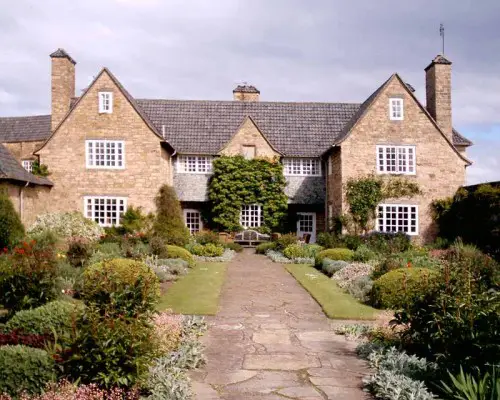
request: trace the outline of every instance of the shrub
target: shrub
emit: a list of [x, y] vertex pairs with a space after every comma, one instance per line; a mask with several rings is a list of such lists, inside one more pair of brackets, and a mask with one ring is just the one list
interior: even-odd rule
[[372, 233], [365, 235], [361, 237], [362, 242], [375, 252], [380, 253], [387, 254], [405, 252], [411, 248], [411, 240], [409, 236], [403, 233], [399, 232], [395, 233], [385, 232], [372, 232]]
[[70, 238], [69, 245], [67, 253], [67, 258], [70, 264], [74, 267], [82, 267], [86, 266], [90, 258], [93, 253], [94, 245], [91, 241], [81, 238]]
[[144, 215], [141, 207], [137, 207], [129, 206], [126, 211], [122, 216], [120, 222], [121, 224], [119, 228], [123, 234], [135, 234], [139, 233], [146, 237], [151, 233], [154, 217], [152, 214]]
[[347, 292], [355, 298], [361, 302], [365, 303], [370, 300], [370, 296], [373, 286], [373, 280], [367, 275], [363, 275], [365, 276], [360, 276], [350, 282], [350, 283], [346, 288]]
[[24, 242], [19, 246], [14, 248], [11, 254], [4, 256], [0, 261], [0, 304], [7, 308], [11, 314], [16, 311], [40, 306], [56, 298], [56, 264], [54, 252], [52, 248], [42, 248], [33, 242], [28, 243]]
[[196, 244], [191, 244], [186, 246], [187, 248], [192, 254], [203, 257], [220, 257], [224, 253], [224, 249], [223, 245], [210, 243], [204, 245], [194, 243]]
[[[86, 384], [95, 383], [108, 389], [117, 386], [130, 388], [135, 386], [145, 378], [149, 366], [157, 353], [157, 342], [154, 336], [154, 327], [144, 315], [139, 314], [132, 317], [128, 315], [117, 315], [111, 316], [107, 308], [100, 308], [93, 305], [87, 308], [77, 324], [78, 328], [77, 335], [70, 352], [65, 355], [66, 359], [63, 364], [65, 374]], [[116, 292], [117, 297], [122, 293]]]
[[377, 307], [381, 308], [398, 309], [404, 307], [420, 298], [424, 297], [430, 289], [437, 274], [435, 271], [425, 268], [401, 268], [387, 273], [374, 282], [372, 293], [372, 304]]
[[141, 241], [131, 240], [130, 238], [124, 237], [121, 243], [121, 253], [127, 258], [132, 258], [138, 260], [142, 260], [146, 256], [150, 254], [151, 250], [149, 244], [145, 243]]
[[123, 257], [121, 249], [120, 244], [113, 242], [104, 242], [106, 243], [101, 243], [96, 246], [93, 253], [89, 259], [87, 264], [92, 265], [104, 261]]
[[8, 331], [19, 331], [26, 334], [49, 335], [56, 334], [59, 339], [69, 339], [74, 328], [75, 322], [83, 310], [83, 306], [79, 303], [63, 301], [54, 301], [34, 309], [19, 311], [6, 323], [5, 328]]
[[277, 243], [275, 242], [263, 242], [256, 246], [256, 253], [259, 254], [267, 254], [265, 253], [269, 250], [273, 250], [277, 248]]
[[319, 232], [317, 236], [316, 243], [326, 249], [336, 247], [337, 245], [337, 238], [334, 234], [326, 232]]
[[24, 237], [24, 227], [20, 219], [20, 218], [7, 194], [0, 190], [0, 248], [10, 248], [17, 244]]
[[228, 249], [223, 249], [223, 251], [222, 255], [218, 256], [194, 256], [194, 257], [196, 261], [209, 262], [227, 262], [231, 261], [236, 253], [232, 250]]
[[284, 249], [283, 253], [286, 257], [291, 259], [306, 258], [314, 258], [317, 252], [321, 251], [322, 247], [318, 245], [300, 244], [294, 244], [290, 245]]
[[371, 260], [377, 258], [378, 254], [367, 246], [365, 245], [360, 245], [354, 252], [353, 256], [353, 260], [356, 261], [362, 262], [366, 262]]
[[193, 267], [195, 263], [192, 255], [185, 249], [184, 248], [172, 245], [168, 245], [166, 246], [165, 247], [165, 252], [163, 255], [164, 258], [177, 259], [179, 258], [184, 260], [184, 261], [188, 262], [189, 266]]
[[284, 256], [281, 252], [274, 250], [267, 250], [266, 254], [273, 262], [278, 263], [284, 264], [289, 263], [293, 263], [294, 261]]
[[202, 245], [211, 244], [219, 245], [220, 244], [220, 239], [218, 233], [210, 231], [200, 231], [194, 235], [194, 241], [197, 243]]
[[37, 217], [33, 225], [29, 228], [28, 232], [31, 234], [36, 234], [48, 230], [53, 232], [59, 237], [66, 239], [74, 237], [78, 237], [86, 239], [90, 241], [98, 241], [104, 234], [104, 230], [95, 222], [86, 218], [79, 212], [68, 212], [66, 213], [53, 213], [41, 215]]
[[155, 337], [158, 342], [158, 347], [160, 354], [164, 355], [176, 349], [180, 343], [183, 323], [183, 316], [174, 314], [167, 312], [163, 312], [156, 316], [154, 320], [155, 330]]
[[328, 258], [332, 260], [339, 260], [348, 261], [352, 260], [354, 253], [353, 251], [345, 248], [335, 248], [333, 249], [329, 249], [321, 251], [316, 255], [315, 260], [315, 264], [317, 267], [321, 267], [322, 262], [324, 258]]
[[147, 398], [149, 400], [162, 400], [166, 399], [177, 400], [183, 400], [192, 398], [192, 393], [190, 384], [190, 380], [186, 372], [179, 368], [170, 366], [170, 358], [166, 356], [155, 360], [154, 364], [149, 369], [146, 381], [146, 388], [149, 390], [150, 394]]
[[333, 279], [337, 281], [337, 282], [340, 287], [345, 289], [349, 287], [353, 281], [363, 276], [369, 276], [374, 268], [370, 264], [358, 263], [350, 263], [349, 265], [341, 269], [333, 275]]
[[340, 270], [345, 267], [349, 265], [346, 261], [338, 260], [332, 260], [328, 258], [324, 258], [321, 267], [321, 269], [326, 275], [331, 277], [332, 275]]
[[49, 335], [27, 334], [17, 330], [6, 333], [0, 333], [0, 346], [11, 345], [21, 345], [35, 348], [44, 349], [48, 342], [54, 341], [53, 336]]
[[47, 352], [43, 350], [20, 345], [12, 346], [8, 345], [0, 347], [0, 393], [6, 393], [12, 396], [16, 396], [24, 391], [30, 394], [36, 394], [42, 392], [46, 385], [55, 379], [54, 366], [54, 362]]
[[159, 284], [156, 275], [145, 263], [133, 260], [121, 259], [115, 259], [92, 265], [86, 269], [83, 275], [82, 290], [82, 298], [87, 305], [97, 307], [110, 317], [119, 316], [132, 316], [153, 311], [159, 298]]
[[234, 251], [237, 253], [239, 253], [243, 251], [243, 246], [238, 243], [232, 242], [228, 242], [230, 243], [225, 243], [224, 246], [226, 248]]
[[423, 253], [412, 251], [406, 251], [408, 252], [392, 254], [386, 257], [379, 263], [375, 267], [372, 275], [373, 279], [377, 279], [383, 275], [391, 271], [402, 268], [412, 268], [410, 267], [420, 268], [439, 269], [443, 264], [437, 259], [426, 254], [425, 252]]
[[298, 239], [295, 233], [289, 233], [287, 234], [281, 235], [276, 241], [276, 249], [282, 251], [287, 247], [290, 245], [298, 243]]
[[153, 227], [154, 235], [162, 238], [164, 243], [180, 246], [183, 246], [187, 244], [189, 239], [189, 232], [184, 222], [182, 215], [182, 210], [174, 188], [168, 185], [163, 185], [160, 189], [155, 201], [157, 210], [156, 217]]

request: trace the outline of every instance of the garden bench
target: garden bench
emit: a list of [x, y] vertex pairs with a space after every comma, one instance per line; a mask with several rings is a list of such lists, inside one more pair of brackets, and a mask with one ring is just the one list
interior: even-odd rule
[[254, 230], [245, 230], [236, 234], [234, 238], [234, 242], [238, 243], [243, 246], [253, 247], [263, 242], [270, 240], [270, 235], [260, 233]]

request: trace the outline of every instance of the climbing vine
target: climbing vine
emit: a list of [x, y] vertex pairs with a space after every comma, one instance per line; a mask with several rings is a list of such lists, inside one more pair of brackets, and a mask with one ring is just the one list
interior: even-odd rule
[[262, 206], [264, 230], [269, 232], [278, 230], [282, 227], [287, 215], [287, 197], [284, 192], [286, 183], [283, 173], [283, 165], [276, 160], [258, 159], [247, 160], [241, 156], [230, 157], [226, 155], [213, 160], [213, 175], [209, 184], [208, 196], [212, 206], [212, 223], [221, 230], [236, 231], [242, 229], [239, 219], [241, 207], [245, 205], [258, 204]]
[[348, 180], [345, 186], [346, 199], [349, 206], [349, 213], [341, 218], [344, 226], [358, 234], [367, 232], [370, 228], [370, 223], [375, 219], [377, 205], [384, 200], [391, 198], [412, 197], [422, 193], [417, 183], [400, 177], [394, 177], [384, 178], [371, 175]]

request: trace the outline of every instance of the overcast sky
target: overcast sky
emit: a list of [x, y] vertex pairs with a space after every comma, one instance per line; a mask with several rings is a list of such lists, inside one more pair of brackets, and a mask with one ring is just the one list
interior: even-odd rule
[[261, 100], [352, 102], [362, 102], [395, 71], [414, 86], [420, 99], [425, 99], [424, 69], [441, 50], [439, 23], [444, 22], [446, 31], [445, 55], [453, 62], [453, 115], [455, 127], [475, 143], [468, 154], [475, 164], [468, 169], [468, 183], [500, 180], [500, 6], [499, 0], [429, 0], [407, 1], [369, 0], [361, 1], [300, 0], [0, 0], [0, 116], [45, 114], [50, 112], [50, 53], [62, 46], [77, 62], [77, 94], [86, 87], [102, 66], [107, 66], [136, 98], [205, 99], [232, 99], [232, 90], [238, 83], [247, 82], [261, 89]]

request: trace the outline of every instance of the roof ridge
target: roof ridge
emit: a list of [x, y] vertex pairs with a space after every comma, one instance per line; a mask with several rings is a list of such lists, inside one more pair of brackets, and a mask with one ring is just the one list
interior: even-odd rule
[[248, 102], [244, 102], [232, 100], [211, 100], [189, 99], [169, 99], [157, 98], [159, 99], [151, 98], [135, 98], [136, 101], [153, 101], [176, 102], [199, 102], [226, 103], [252, 105], [257, 104], [314, 104], [335, 105], [339, 104], [344, 105], [354, 105], [358, 106], [362, 104], [358, 102], [322, 102], [302, 101], [304, 102], [296, 101], [264, 101]]

